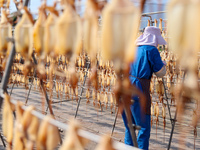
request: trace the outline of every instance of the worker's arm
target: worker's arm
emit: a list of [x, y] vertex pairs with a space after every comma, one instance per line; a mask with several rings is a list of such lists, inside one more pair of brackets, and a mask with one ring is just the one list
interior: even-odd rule
[[163, 77], [166, 73], [166, 69], [165, 65], [157, 72], [155, 72], [155, 75], [158, 77]]
[[151, 49], [148, 54], [149, 56], [149, 60], [151, 67], [152, 71], [154, 72], [157, 77], [163, 77], [166, 73], [166, 69], [165, 67], [166, 63], [161, 60], [160, 54], [157, 48], [155, 47]]

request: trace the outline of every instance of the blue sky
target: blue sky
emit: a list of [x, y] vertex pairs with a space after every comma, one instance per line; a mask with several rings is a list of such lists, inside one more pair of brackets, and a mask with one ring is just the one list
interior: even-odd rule
[[[41, 0], [30, 0], [31, 4], [30, 2], [30, 7], [31, 11], [37, 11], [39, 6], [41, 5]], [[11, 1], [10, 10], [11, 12], [16, 11], [15, 5], [14, 4], [12, 0]], [[50, 5], [54, 4], [53, 3], [53, 0], [47, 0], [47, 4]]]
[[[41, 4], [41, 0], [30, 0], [31, 3], [30, 6], [31, 11], [35, 11], [34, 12], [38, 10], [38, 8]], [[166, 3], [170, 0], [147, 0], [147, 2], [152, 3]], [[11, 6], [10, 10], [11, 12], [16, 11], [15, 5], [14, 4], [12, 0], [11, 1]], [[50, 5], [52, 5], [54, 0], [47, 0], [47, 4]], [[136, 2], [136, 3], [140, 1], [141, 0], [131, 0], [135, 2]], [[80, 0], [84, 2], [85, 1], [87, 0]]]
[[[163, 11], [166, 10], [166, 3], [170, 1], [168, 0], [147, 0], [147, 2], [145, 6], [144, 12], [146, 13], [151, 12]], [[31, 12], [37, 12], [38, 10], [38, 8], [41, 4], [41, 0], [30, 0], [30, 2], [31, 2], [29, 7], [31, 10]], [[161, 13], [163, 14], [159, 14], [151, 15], [151, 16], [153, 20], [156, 19], [162, 18], [164, 19], [166, 18], [165, 13]], [[149, 18], [145, 17], [141, 19], [141, 24], [140, 28], [142, 29], [142, 28], [146, 27], [147, 21], [147, 19]], [[79, 10], [79, 14], [82, 15], [84, 12], [84, 2], [85, 4], [86, 0], [80, 0], [82, 3], [83, 4]], [[11, 12], [17, 11], [16, 10], [15, 6], [14, 4], [12, 0], [11, 0], [10, 11]], [[53, 5], [54, 0], [47, 0], [47, 5]], [[139, 4], [140, 0], [130, 0], [133, 1], [136, 5]], [[36, 16], [33, 16], [37, 18], [37, 14]], [[79, 0], [75, 0], [77, 1]], [[107, 0], [109, 1], [111, 0]]]

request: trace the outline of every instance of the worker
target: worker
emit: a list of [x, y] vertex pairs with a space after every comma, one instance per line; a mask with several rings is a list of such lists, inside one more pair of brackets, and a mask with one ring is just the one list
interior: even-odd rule
[[[137, 140], [138, 146], [139, 148], [147, 150], [149, 146], [149, 142], [151, 125], [151, 116], [150, 110], [151, 106], [150, 87], [150, 82], [153, 72], [158, 77], [162, 77], [165, 75], [166, 71], [165, 64], [161, 59], [160, 52], [159, 54], [158, 48], [157, 50], [158, 45], [166, 45], [166, 42], [161, 35], [161, 32], [159, 28], [151, 26], [145, 28], [144, 33], [136, 40], [137, 44], [137, 47], [135, 60], [130, 66], [130, 73], [129, 71], [130, 77], [130, 82], [138, 88], [139, 88], [146, 98], [144, 111], [140, 111], [143, 109], [140, 106], [140, 102], [139, 97], [135, 96], [136, 97], [133, 97], [134, 102], [130, 107], [132, 116], [132, 120], [133, 122], [136, 126], [140, 126], [141, 128], [138, 133]], [[123, 111], [122, 116], [125, 126], [125, 136], [124, 143], [130, 145], [134, 146], [133, 145], [132, 139], [129, 130], [126, 117], [124, 112]]]

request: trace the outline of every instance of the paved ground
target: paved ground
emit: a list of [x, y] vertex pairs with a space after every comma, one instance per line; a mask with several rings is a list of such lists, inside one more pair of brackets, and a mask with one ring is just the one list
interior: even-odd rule
[[[112, 129], [115, 117], [115, 109], [112, 109], [113, 113], [112, 115], [109, 106], [107, 109], [104, 107], [102, 112], [98, 107], [94, 107], [92, 101], [88, 104], [86, 104], [86, 99], [82, 99], [80, 105], [77, 117], [84, 129], [91, 132], [99, 135], [106, 134], [111, 134]], [[171, 145], [171, 149], [194, 149], [194, 141], [193, 128], [189, 126], [190, 121], [192, 112], [189, 108], [186, 113], [187, 114], [184, 120], [184, 125], [177, 124], [174, 131], [173, 139]], [[169, 115], [167, 113], [166, 126], [164, 131], [163, 124], [163, 119], [160, 117], [158, 126], [156, 126], [154, 122], [151, 129], [150, 148], [152, 150], [157, 149], [161, 150], [163, 149], [167, 149], [168, 144], [171, 130], [171, 124], [169, 119]], [[77, 102], [75, 100], [71, 101], [68, 101], [63, 97], [64, 102], [58, 103], [53, 104], [53, 109], [56, 119], [64, 123], [68, 123], [69, 120], [75, 116], [77, 106]], [[46, 104], [43, 108], [40, 102], [44, 101], [44, 97], [42, 93], [37, 89], [33, 87], [30, 94], [27, 105], [35, 105], [38, 111], [42, 111], [46, 110]], [[124, 135], [124, 131], [125, 131], [121, 115], [118, 116], [115, 129], [112, 137], [114, 140], [123, 142]], [[22, 86], [17, 87], [15, 86], [12, 92], [12, 98], [25, 102], [25, 99], [27, 95], [28, 90], [27, 90]], [[200, 136], [199, 129], [197, 129], [197, 137], [195, 141], [195, 149], [200, 150]], [[97, 143], [91, 142], [86, 149], [93, 150], [96, 144]], [[53, 98], [54, 102], [58, 102], [57, 95], [55, 92]], [[171, 107], [172, 111], [172, 116], [174, 116], [175, 107]], [[184, 143], [180, 143], [180, 139], [184, 137]], [[4, 148], [3, 147], [0, 141], [0, 149]], [[193, 107], [192, 103], [188, 108]], [[8, 91], [10, 93], [10, 87]], [[156, 97], [153, 98], [155, 101]], [[11, 87], [11, 85], [8, 86]]]

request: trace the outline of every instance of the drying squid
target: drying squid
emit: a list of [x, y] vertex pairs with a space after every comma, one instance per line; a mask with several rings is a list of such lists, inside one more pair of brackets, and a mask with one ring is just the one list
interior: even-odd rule
[[[53, 52], [54, 52], [55, 44], [56, 39], [57, 39], [55, 35], [56, 34], [55, 31], [55, 24], [58, 18], [58, 11], [56, 11], [54, 7], [46, 7], [50, 12], [44, 25], [44, 48], [45, 56], [50, 54], [53, 55], [54, 55]], [[61, 37], [57, 38], [61, 40]]]
[[106, 135], [104, 136], [103, 136], [100, 142], [95, 149], [96, 150], [116, 150], [113, 148], [112, 141], [112, 140], [110, 136]]
[[100, 93], [101, 92], [97, 91], [97, 97], [98, 105], [100, 102]]
[[89, 103], [90, 101], [89, 100], [90, 96], [90, 92], [89, 89], [87, 89], [86, 94], [87, 102], [85, 103]]
[[156, 107], [156, 111], [155, 109], [156, 113], [156, 124], [159, 124], [159, 118], [158, 120], [159, 114], [159, 106], [157, 101], [156, 104], [154, 107]]
[[83, 55], [81, 63], [82, 67], [83, 69], [85, 65], [85, 59]]
[[68, 87], [66, 83], [64, 88], [65, 94], [65, 96], [68, 97]]
[[14, 107], [11, 103], [10, 100], [10, 96], [7, 94], [5, 94], [5, 96], [3, 108], [2, 123], [2, 127], [3, 133], [6, 138], [7, 141], [9, 145], [9, 147], [11, 146], [13, 138], [13, 134], [14, 122], [14, 117], [13, 115]]
[[74, 68], [70, 68], [69, 71], [70, 69], [70, 78], [69, 83], [70, 81], [71, 86], [73, 89], [74, 90], [77, 86], [78, 82], [78, 78], [77, 73], [76, 73]]
[[164, 94], [164, 89], [163, 82], [158, 80], [157, 84], [156, 85], [156, 91], [159, 96], [160, 99]]
[[100, 102], [99, 103], [101, 107], [101, 111], [104, 106], [104, 102], [105, 104], [104, 99], [105, 101], [104, 97], [104, 93], [103, 90], [100, 94]]
[[27, 58], [31, 57], [33, 50], [32, 44], [33, 44], [32, 32], [34, 21], [30, 12], [29, 12], [27, 7], [24, 7], [24, 11], [25, 11], [21, 19], [18, 23], [15, 28], [14, 36], [16, 49], [16, 52], [20, 52], [20, 53], [23, 57], [27, 59]]
[[107, 92], [105, 92], [104, 97], [104, 101], [106, 105], [106, 109], [107, 109], [108, 103], [108, 99]]
[[[71, 86], [70, 91], [70, 92], [72, 100], [73, 100], [74, 92], [73, 88]], [[78, 102], [78, 99], [75, 100]]]
[[53, 118], [49, 116], [45, 117], [45, 118], [41, 124], [39, 128], [37, 140], [37, 150], [44, 150], [42, 149], [54, 150], [55, 148], [58, 144], [60, 140], [59, 132], [57, 127], [49, 123], [49, 121]]
[[13, 146], [13, 150], [23, 150], [25, 145], [24, 144], [22, 139], [23, 137], [23, 135], [21, 131], [22, 128], [22, 124], [21, 124], [23, 116], [24, 110], [21, 108], [23, 104], [21, 103], [23, 102], [18, 102], [16, 106], [16, 118], [14, 132]]
[[168, 90], [170, 90], [171, 86], [170, 76], [168, 74], [167, 79], [167, 84]]
[[6, 11], [7, 10], [2, 10], [1, 15], [0, 31], [0, 52], [4, 52], [3, 53], [7, 51], [8, 53], [11, 49], [12, 43], [7, 41], [6, 38], [10, 37], [11, 39], [12, 35], [12, 26], [9, 22], [8, 17]]
[[154, 94], [154, 84], [153, 79], [150, 83], [150, 93], [153, 94]]
[[58, 82], [58, 89], [61, 93], [61, 83], [62, 85], [61, 81], [59, 84]]
[[157, 19], [154, 19], [155, 27], [157, 27]]
[[97, 43], [98, 37], [98, 5], [96, 1], [94, 0], [87, 0], [86, 5], [86, 7], [84, 15], [83, 30], [83, 35], [84, 47], [85, 49], [88, 53], [91, 58], [92, 63], [96, 58], [97, 48], [98, 41]]
[[78, 86], [76, 86], [75, 90], [75, 94], [77, 100], [78, 98]]
[[160, 19], [159, 27], [162, 33], [162, 19], [160, 17], [159, 21]]
[[93, 88], [92, 95], [93, 100], [93, 104], [95, 107], [96, 94], [95, 90]]
[[78, 65], [80, 69], [81, 67], [81, 57], [78, 57]]
[[58, 149], [61, 150], [84, 150], [84, 146], [87, 144], [87, 140], [78, 135], [78, 131], [80, 128], [79, 123], [74, 120], [75, 121], [70, 122], [69, 130], [68, 131], [64, 140], [63, 145]]
[[40, 80], [38, 78], [37, 80], [37, 88], [39, 89], [40, 84]]
[[31, 118], [31, 122], [27, 130], [27, 134], [28, 140], [27, 145], [27, 149], [33, 149], [34, 145], [36, 142], [38, 133], [39, 125], [39, 121], [37, 117], [33, 116]]
[[156, 79], [155, 89], [157, 94], [160, 95], [160, 90], [158, 81]]
[[[199, 29], [200, 23], [200, 19], [197, 14], [200, 14], [200, 2], [198, 1], [178, 0], [171, 0], [168, 7], [168, 11], [167, 15], [168, 21], [168, 29], [170, 38], [169, 39], [170, 46], [170, 50], [174, 52], [177, 56], [181, 66], [193, 70], [196, 68], [197, 64], [197, 56], [198, 58], [197, 52], [199, 52], [200, 46], [199, 40], [200, 38], [200, 33]], [[195, 17], [190, 17], [193, 16]]]
[[147, 27], [148, 26], [150, 26], [150, 20], [148, 19]]
[[121, 63], [129, 63], [133, 61], [134, 60], [135, 52], [135, 43], [132, 41], [135, 41], [138, 31], [140, 15], [140, 11], [138, 8], [134, 7], [132, 2], [128, 0], [121, 1], [119, 0], [113, 0], [108, 4], [106, 5], [103, 11], [102, 16], [102, 29], [101, 42], [103, 59], [106, 60], [112, 60], [114, 64], [115, 69], [118, 69], [115, 71], [119, 72], [121, 68]]
[[45, 22], [47, 17], [44, 9], [45, 6], [41, 6], [39, 9], [39, 15], [37, 20], [34, 26], [33, 31], [33, 42], [35, 50], [36, 53], [41, 54], [38, 56], [40, 56], [44, 49], [44, 22]]
[[151, 103], [151, 104], [151, 127], [153, 123], [153, 121], [154, 108], [153, 103]]
[[[68, 60], [70, 60], [71, 56], [74, 54], [80, 54], [81, 49], [82, 45], [81, 32], [81, 22], [80, 18], [74, 9], [74, 2], [73, 0], [70, 2], [72, 2], [71, 4], [65, 0], [64, 2], [64, 6], [65, 8], [63, 14], [59, 17], [57, 22], [56, 23], [55, 31], [56, 35], [57, 40], [55, 46], [55, 52], [57, 55], [60, 54], [66, 55]], [[75, 59], [74, 57], [73, 59]]]
[[8, 5], [7, 6], [7, 8], [9, 8], [10, 0], [0, 0], [0, 7], [3, 7], [4, 4]]
[[97, 69], [96, 68], [92, 70], [90, 81], [92, 82], [92, 85], [97, 91], [98, 87], [98, 78]]
[[107, 85], [109, 88], [110, 84], [110, 76], [108, 76], [107, 79]]
[[158, 122], [159, 110], [159, 106], [157, 101], [156, 104], [154, 106], [154, 114], [156, 117], [156, 125]]
[[166, 108], [164, 107], [166, 107], [164, 103], [162, 106], [162, 112], [163, 122], [164, 128], [166, 124], [166, 119], [165, 121], [166, 115]]
[[19, 130], [22, 134], [21, 140], [23, 140], [24, 145], [27, 149], [28, 145], [27, 146], [28, 141], [27, 143], [28, 137], [27, 130], [29, 127], [32, 121], [32, 117], [33, 117], [31, 113], [34, 108], [33, 106], [29, 106], [26, 110], [25, 112], [24, 110], [23, 116], [21, 122], [21, 128], [19, 128]]

